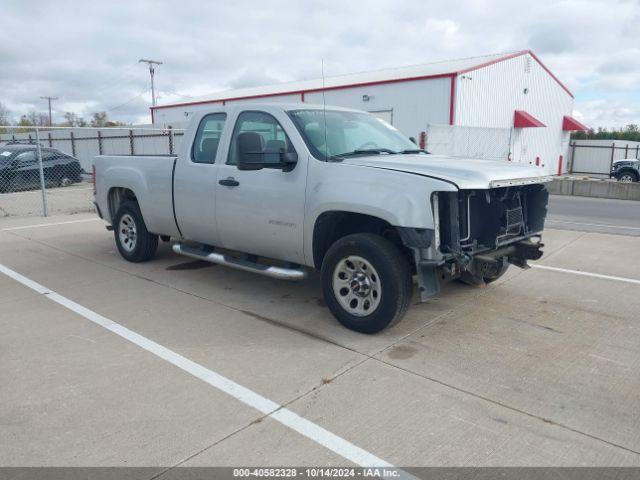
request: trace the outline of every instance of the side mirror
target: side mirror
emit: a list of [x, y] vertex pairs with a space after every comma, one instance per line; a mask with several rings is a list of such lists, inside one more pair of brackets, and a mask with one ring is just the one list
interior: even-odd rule
[[415, 137], [409, 137], [409, 140], [416, 145], [417, 145], [417, 143]]
[[243, 132], [238, 135], [237, 140], [237, 149], [238, 155], [237, 168], [240, 170], [259, 170], [265, 168], [270, 168], [281, 169], [286, 172], [293, 169], [298, 160], [297, 152], [285, 152], [283, 148], [271, 148], [263, 149], [262, 138], [257, 132]]
[[280, 161], [283, 171], [286, 172], [293, 170], [298, 160], [298, 156], [296, 152], [280, 152]]
[[263, 152], [261, 136], [255, 132], [243, 132], [238, 135], [237, 140], [237, 149], [238, 155], [237, 168], [240, 170], [259, 170], [264, 168], [264, 164], [265, 156]]

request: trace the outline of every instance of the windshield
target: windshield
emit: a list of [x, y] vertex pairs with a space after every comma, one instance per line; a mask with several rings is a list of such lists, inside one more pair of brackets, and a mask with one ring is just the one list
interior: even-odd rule
[[323, 160], [338, 159], [343, 156], [363, 154], [402, 153], [415, 152], [417, 148], [414, 143], [389, 124], [368, 113], [330, 110], [326, 111], [315, 109], [313, 110], [296, 110], [288, 112], [294, 123], [304, 139], [312, 154], [317, 158]]

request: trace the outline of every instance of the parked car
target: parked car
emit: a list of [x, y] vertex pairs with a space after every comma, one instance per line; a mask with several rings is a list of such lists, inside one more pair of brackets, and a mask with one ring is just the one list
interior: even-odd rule
[[97, 156], [94, 165], [95, 199], [98, 214], [110, 224], [119, 253], [129, 262], [149, 261], [156, 252], [159, 236], [167, 241], [174, 237], [173, 251], [186, 256], [278, 278], [295, 280], [305, 278], [308, 269], [319, 269], [326, 305], [345, 327], [372, 334], [400, 320], [410, 305], [415, 274], [423, 302], [438, 293], [440, 281], [459, 278], [470, 283], [492, 282], [504, 274], [509, 264], [525, 268], [529, 259], [540, 259], [548, 194], [543, 183], [551, 180], [539, 167], [502, 162], [429, 155], [390, 125], [366, 112], [334, 107], [311, 106], [307, 104], [237, 104], [196, 113], [186, 131], [178, 156]]
[[[0, 192], [7, 192], [40, 188], [40, 167], [37, 154], [36, 145], [14, 144], [10, 145], [0, 146]], [[64, 187], [81, 181], [82, 167], [77, 159], [65, 153], [53, 148], [41, 148], [43, 173], [46, 187]]]
[[610, 174], [610, 178], [616, 178], [619, 182], [623, 182], [627, 183], [640, 181], [640, 160], [633, 158], [615, 160], [612, 164]]

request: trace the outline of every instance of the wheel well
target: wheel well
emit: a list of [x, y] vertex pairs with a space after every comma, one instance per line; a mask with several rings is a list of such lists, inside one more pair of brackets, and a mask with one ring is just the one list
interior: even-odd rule
[[395, 227], [380, 218], [364, 214], [344, 211], [332, 211], [322, 213], [316, 220], [313, 233], [313, 252], [314, 264], [316, 268], [320, 268], [325, 254], [334, 243], [341, 238], [354, 233], [373, 233], [388, 239], [401, 248], [401, 250], [411, 256], [411, 252], [404, 245]]
[[127, 201], [133, 201], [137, 202], [137, 198], [132, 190], [122, 187], [114, 187], [109, 190], [108, 197], [108, 204], [109, 208], [110, 218], [113, 219], [121, 204]]

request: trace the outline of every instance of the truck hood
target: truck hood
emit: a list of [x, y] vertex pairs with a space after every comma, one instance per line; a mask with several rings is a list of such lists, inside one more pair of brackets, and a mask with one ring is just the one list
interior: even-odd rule
[[342, 163], [352, 165], [384, 169], [410, 173], [431, 177], [455, 184], [460, 189], [485, 189], [503, 186], [539, 183], [551, 181], [552, 177], [546, 175], [542, 168], [503, 161], [496, 161], [460, 158], [438, 155], [382, 155], [345, 158]]

